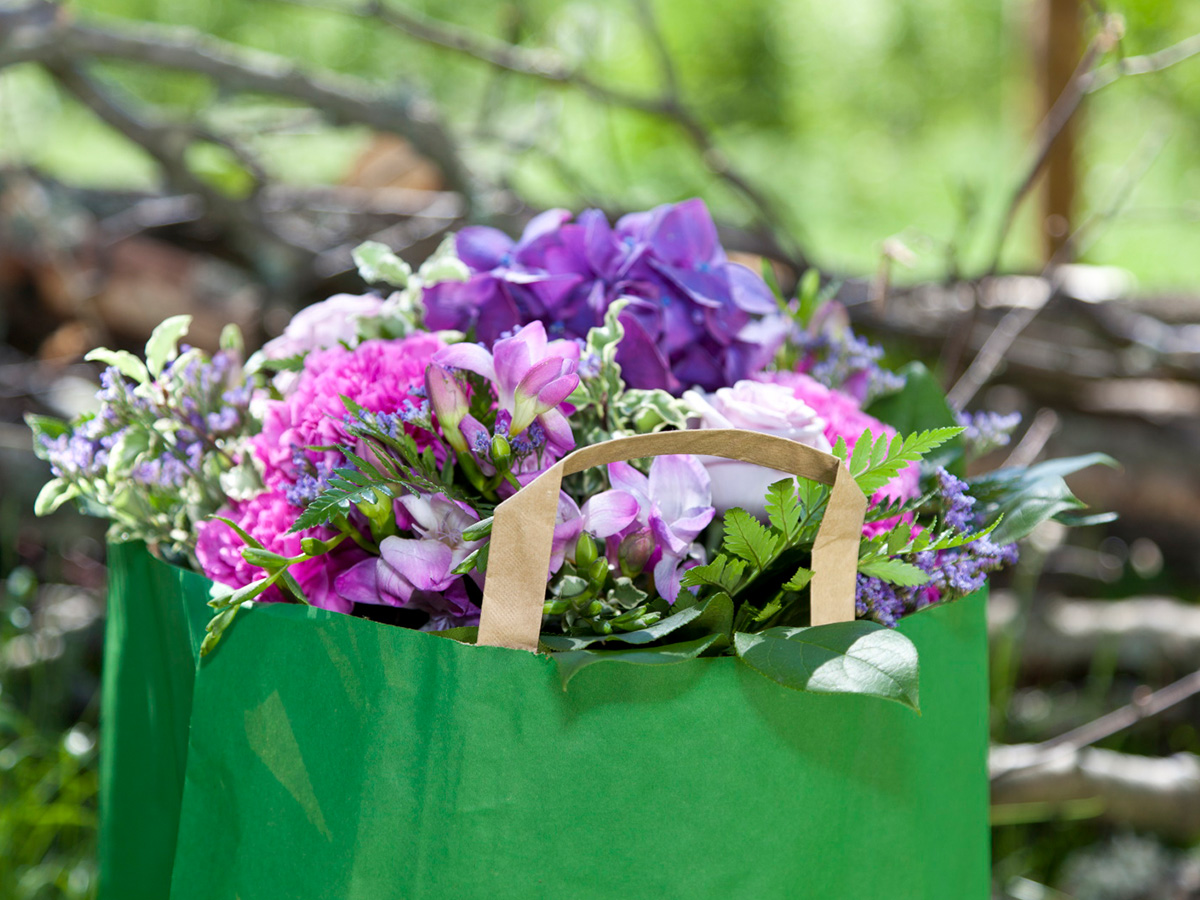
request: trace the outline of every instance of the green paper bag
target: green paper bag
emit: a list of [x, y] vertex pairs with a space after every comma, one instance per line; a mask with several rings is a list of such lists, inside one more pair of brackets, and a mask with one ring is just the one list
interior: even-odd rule
[[[245, 611], [196, 672], [171, 891], [172, 900], [252, 898], [754, 897], [984, 899], [988, 893], [986, 635], [982, 595], [917, 613], [900, 624], [920, 652], [922, 714], [868, 697], [800, 694], [779, 686], [732, 658], [700, 659], [660, 668], [601, 662], [579, 673], [565, 692], [551, 658], [501, 646], [476, 646], [315, 609], [259, 604]], [[561, 474], [621, 456], [610, 443], [562, 461], [496, 511], [493, 557], [511, 560], [506, 577], [489, 580], [480, 633], [499, 631], [516, 646], [528, 645], [540, 621], [540, 552], [521, 543], [548, 539], [547, 522], [529, 519], [531, 508], [551, 515]], [[834, 494], [848, 497], [838, 462], [796, 444], [741, 435], [745, 448], [715, 446], [721, 439], [657, 435], [626, 440], [624, 456], [700, 449], [763, 463], [834, 484]], [[831, 606], [845, 606], [845, 535], [856, 549], [862, 509], [831, 500], [822, 557], [842, 561], [842, 570], [818, 572]], [[203, 606], [164, 577], [162, 603]], [[193, 651], [196, 631], [176, 629], [177, 646]]]
[[199, 647], [212, 611], [206, 604], [212, 583], [200, 575], [167, 565], [152, 557], [140, 541], [108, 545], [109, 580], [101, 711], [99, 854], [99, 895], [107, 900], [162, 900], [169, 892], [186, 758], [193, 683]]
[[564, 693], [552, 659], [516, 650], [476, 646], [315, 609], [263, 604], [243, 613], [198, 675], [171, 900], [378, 900], [384, 898], [819, 898], [833, 900], [985, 900], [989, 890], [986, 647], [983, 595], [920, 612], [899, 623], [920, 651], [922, 715], [895, 704], [863, 697], [802, 694], [780, 687], [733, 658], [701, 659], [661, 668], [602, 663], [578, 673]]

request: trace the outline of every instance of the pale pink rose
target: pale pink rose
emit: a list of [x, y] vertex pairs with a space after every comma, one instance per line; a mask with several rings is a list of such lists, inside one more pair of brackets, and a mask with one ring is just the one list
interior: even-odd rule
[[[699, 428], [740, 428], [787, 438], [825, 452], [832, 449], [824, 434], [826, 423], [810, 406], [795, 397], [786, 386], [743, 380], [709, 394], [694, 390], [685, 392], [682, 399], [689, 407]], [[722, 514], [732, 507], [739, 507], [759, 517], [765, 517], [765, 495], [769, 485], [786, 477], [784, 473], [740, 461], [711, 457], [698, 457], [708, 471], [711, 481], [713, 506]]]

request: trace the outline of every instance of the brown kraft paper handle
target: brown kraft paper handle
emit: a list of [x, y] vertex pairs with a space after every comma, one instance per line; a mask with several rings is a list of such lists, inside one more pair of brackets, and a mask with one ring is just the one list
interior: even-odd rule
[[815, 625], [854, 620], [858, 552], [867, 500], [849, 472], [836, 457], [788, 439], [740, 429], [709, 429], [653, 433], [615, 439], [574, 450], [495, 509], [477, 644], [535, 651], [541, 627], [554, 528], [563, 477], [592, 467], [625, 460], [672, 454], [696, 454], [745, 461], [832, 486], [829, 502], [816, 536], [812, 556], [811, 623]]

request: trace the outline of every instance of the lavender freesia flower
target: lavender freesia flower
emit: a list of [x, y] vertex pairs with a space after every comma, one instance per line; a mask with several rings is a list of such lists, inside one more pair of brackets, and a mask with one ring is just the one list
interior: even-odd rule
[[566, 336], [585, 337], [589, 329], [602, 323], [607, 307], [619, 298], [630, 301], [620, 316], [625, 333], [617, 358], [627, 383], [634, 388], [664, 388], [677, 394], [694, 384], [710, 391], [749, 375], [769, 362], [787, 330], [768, 286], [749, 269], [727, 260], [704, 202], [697, 199], [623, 217], [613, 228], [598, 209], [585, 211], [572, 222], [566, 210], [551, 210], [533, 219], [517, 242], [492, 228], [465, 228], [457, 237], [458, 256], [474, 273], [467, 282], [445, 282], [427, 287], [424, 297], [428, 327], [472, 331], [476, 339], [489, 346], [514, 327], [536, 320], [552, 323], [552, 329]]
[[549, 341], [543, 323], [535, 321], [496, 341], [491, 351], [478, 344], [460, 343], [444, 348], [433, 356], [426, 380], [431, 402], [447, 440], [460, 451], [469, 445], [473, 448], [482, 438], [490, 448], [490, 437], [481, 423], [468, 413], [466, 392], [453, 376], [453, 369], [474, 372], [492, 384], [497, 402], [496, 433], [510, 439], [525, 435], [529, 451], [541, 451], [544, 447], [558, 457], [575, 447], [574, 436], [561, 406], [578, 384], [579, 378], [575, 371], [580, 351], [577, 343], [569, 340]]
[[412, 521], [413, 538], [387, 537], [380, 544], [381, 557], [361, 562], [337, 578], [336, 589], [341, 596], [351, 602], [392, 605], [426, 611], [432, 617], [425, 630], [434, 630], [478, 623], [479, 608], [469, 599], [463, 577], [452, 572], [482, 542], [463, 540], [462, 531], [479, 520], [478, 515], [466, 505], [438, 495], [407, 495], [398, 501]]
[[646, 535], [653, 537], [655, 548], [645, 561], [645, 565], [652, 565], [656, 591], [672, 604], [680, 591], [680, 579], [686, 563], [693, 557], [693, 542], [716, 514], [711, 502], [711, 488], [709, 476], [703, 465], [691, 455], [657, 456], [651, 465], [648, 477], [623, 461], [608, 466], [609, 477], [615, 491], [630, 495], [637, 504], [636, 517], [609, 538], [610, 557], [617, 554], [619, 564], [622, 545], [644, 544]]
[[637, 498], [627, 491], [613, 489], [593, 495], [586, 500], [582, 509], [563, 491], [560, 495], [552, 546], [550, 573], [552, 575], [560, 569], [565, 558], [573, 556], [575, 546], [581, 534], [585, 533], [602, 540], [618, 534], [637, 520], [641, 507]]

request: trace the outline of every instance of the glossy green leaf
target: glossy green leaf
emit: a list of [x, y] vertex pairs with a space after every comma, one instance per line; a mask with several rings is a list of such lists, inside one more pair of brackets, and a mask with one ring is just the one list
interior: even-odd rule
[[601, 651], [581, 649], [555, 653], [552, 658], [556, 661], [564, 691], [571, 679], [583, 669], [601, 662], [616, 662], [640, 665], [670, 665], [694, 659], [717, 642], [719, 635], [710, 635], [701, 639], [659, 647]]
[[1022, 469], [1000, 469], [971, 480], [968, 488], [978, 501], [977, 509], [990, 522], [1002, 517], [991, 536], [993, 542], [1003, 544], [1022, 539], [1046, 519], [1066, 517], [1069, 524], [1078, 510], [1086, 509], [1086, 505], [1073, 494], [1063, 477], [1093, 465], [1117, 466], [1116, 462], [1106, 454], [1095, 453], [1082, 456], [1052, 460]]
[[786, 687], [803, 692], [837, 694], [859, 694], [894, 701], [918, 710], [918, 660], [916, 648], [909, 639], [898, 631], [868, 621], [855, 621], [803, 628], [775, 627], [758, 634], [736, 633], [734, 643], [738, 656], [756, 671]]

